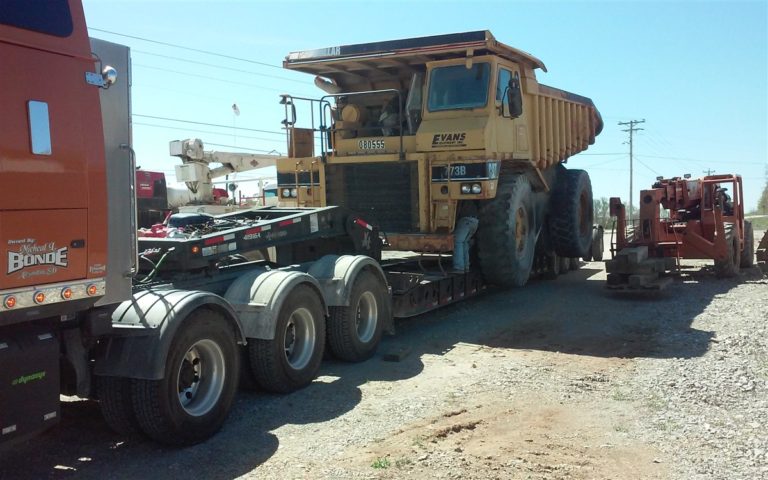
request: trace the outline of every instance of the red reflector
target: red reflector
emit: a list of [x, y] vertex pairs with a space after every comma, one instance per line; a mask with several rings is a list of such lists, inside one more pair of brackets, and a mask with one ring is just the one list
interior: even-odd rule
[[279, 222], [278, 226], [282, 227], [285, 226], [291, 225], [295, 222], [292, 220], [286, 220]]
[[201, 250], [199, 246], [197, 245], [195, 245], [191, 247], [191, 251], [193, 254], [197, 254], [200, 253]]
[[373, 227], [364, 221], [360, 219], [356, 219], [355, 222], [358, 225], [369, 230], [372, 230], [373, 228]]
[[7, 296], [4, 300], [4, 306], [9, 309], [14, 308], [16, 305], [16, 298], [12, 296]]
[[37, 292], [36, 294], [35, 292], [34, 299], [35, 303], [40, 304], [44, 302], [45, 300], [45, 294], [42, 292]]
[[261, 227], [256, 227], [246, 230], [244, 233], [247, 235], [259, 233], [263, 230], [262, 229]]
[[69, 287], [65, 288], [64, 288], [61, 293], [61, 297], [65, 300], [67, 300], [71, 299], [72, 296], [72, 292], [71, 288], [67, 288]]
[[222, 236], [219, 236], [210, 238], [204, 240], [204, 245], [208, 246], [224, 242], [224, 237]]
[[98, 293], [98, 289], [96, 285], [89, 285], [87, 289], [87, 293], [89, 296], [93, 296], [97, 294]]

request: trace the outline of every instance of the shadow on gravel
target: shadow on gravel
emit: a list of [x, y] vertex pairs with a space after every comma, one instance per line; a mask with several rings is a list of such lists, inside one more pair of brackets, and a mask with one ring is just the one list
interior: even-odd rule
[[172, 479], [180, 478], [231, 479], [247, 474], [270, 458], [278, 450], [279, 440], [270, 431], [287, 424], [313, 424], [336, 418], [353, 409], [361, 400], [361, 392], [358, 386], [370, 380], [394, 381], [418, 375], [423, 369], [422, 361], [415, 355], [402, 362], [379, 369], [380, 359], [374, 358], [360, 364], [351, 364], [330, 360], [325, 361], [319, 379], [306, 388], [288, 395], [275, 395], [258, 392], [241, 391], [223, 429], [205, 443], [182, 449], [163, 447], [145, 438], [125, 438], [111, 431], [103, 421], [97, 403], [90, 401], [62, 402], [62, 423], [41, 436], [0, 453], [0, 480], [55, 478], [99, 479], [110, 478]]
[[[278, 450], [279, 440], [270, 431], [286, 425], [318, 423], [341, 416], [359, 404], [362, 396], [359, 386], [369, 381], [396, 381], [414, 377], [423, 371], [423, 354], [442, 355], [462, 343], [512, 349], [525, 349], [558, 352], [589, 356], [630, 358], [641, 357], [695, 357], [706, 353], [713, 333], [691, 328], [692, 321], [707, 308], [712, 300], [751, 278], [749, 273], [733, 280], [719, 280], [707, 271], [686, 273], [661, 295], [642, 298], [612, 295], [604, 289], [603, 281], [595, 277], [602, 271], [595, 262], [552, 281], [535, 280], [523, 289], [492, 290], [479, 297], [411, 319], [397, 321], [398, 336], [384, 338], [377, 356], [358, 365], [329, 360], [324, 362], [320, 378], [307, 388], [289, 395], [272, 395], [256, 392], [240, 392], [229, 419], [219, 433], [203, 444], [183, 449], [165, 448], [143, 438], [123, 438], [109, 430], [103, 421], [96, 403], [87, 401], [65, 402], [62, 407], [62, 424], [42, 436], [0, 454], [0, 479], [21, 478], [176, 478], [181, 477], [230, 479], [250, 472], [271, 457]], [[386, 353], [410, 351], [400, 362], [385, 362], [382, 358]]]

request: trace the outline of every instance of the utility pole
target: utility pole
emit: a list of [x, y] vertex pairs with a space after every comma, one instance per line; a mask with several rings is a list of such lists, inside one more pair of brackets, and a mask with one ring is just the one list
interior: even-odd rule
[[711, 176], [714, 172], [715, 174], [715, 170], [709, 169], [706, 170], [702, 172], [705, 173], [706, 173], [707, 176]]
[[636, 128], [637, 124], [645, 123], [645, 119], [640, 120], [632, 120], [628, 122], [619, 122], [618, 125], [630, 127], [621, 131], [629, 132], [629, 157], [630, 161], [629, 194], [629, 218], [632, 219], [633, 205], [633, 135], [635, 131], [645, 130], [642, 128]]

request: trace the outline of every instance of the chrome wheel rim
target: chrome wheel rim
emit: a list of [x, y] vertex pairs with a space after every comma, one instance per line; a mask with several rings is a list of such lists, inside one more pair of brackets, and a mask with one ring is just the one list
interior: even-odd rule
[[204, 339], [193, 344], [185, 354], [176, 375], [179, 402], [183, 410], [191, 416], [202, 416], [209, 412], [216, 404], [223, 390], [226, 373], [224, 354], [217, 343], [208, 339]]
[[369, 291], [365, 291], [360, 297], [356, 310], [356, 332], [359, 340], [364, 343], [369, 342], [373, 337], [375, 332], [378, 315], [378, 310], [375, 295]]
[[315, 349], [315, 328], [314, 319], [311, 312], [305, 308], [298, 308], [291, 315], [287, 323], [284, 338], [284, 349], [285, 357], [290, 367], [296, 370], [300, 370], [306, 367], [309, 363]]

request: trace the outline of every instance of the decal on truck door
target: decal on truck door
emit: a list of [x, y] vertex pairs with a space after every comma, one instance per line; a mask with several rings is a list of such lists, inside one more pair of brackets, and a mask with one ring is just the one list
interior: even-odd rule
[[22, 270], [21, 278], [29, 278], [35, 276], [45, 276], [54, 274], [58, 271], [58, 267], [68, 267], [68, 247], [57, 247], [55, 242], [38, 243], [35, 239], [27, 238], [18, 240], [8, 240], [9, 248], [8, 252], [7, 274], [9, 275]]

